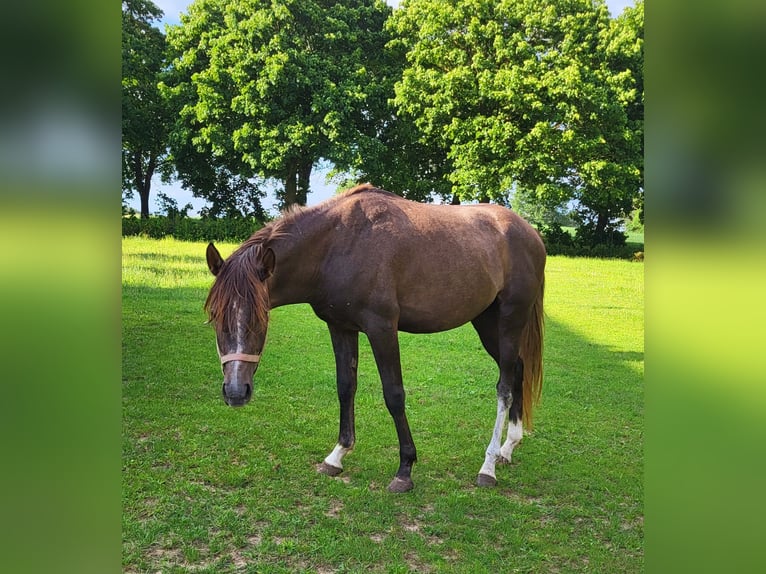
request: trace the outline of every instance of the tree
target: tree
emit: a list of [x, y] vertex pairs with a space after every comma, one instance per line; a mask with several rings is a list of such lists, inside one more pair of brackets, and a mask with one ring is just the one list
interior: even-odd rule
[[200, 185], [228, 175], [242, 181], [272, 179], [282, 183], [278, 193], [284, 206], [306, 203], [312, 167], [323, 157], [342, 169], [359, 168], [366, 153], [375, 153], [387, 111], [387, 88], [393, 80], [382, 76], [380, 63], [388, 37], [382, 27], [391, 10], [381, 0], [347, 0], [336, 2], [324, 0], [198, 0], [191, 5], [180, 26], [171, 28], [168, 33], [172, 61], [164, 87], [179, 111], [171, 140], [172, 157], [180, 177], [193, 187], [195, 194], [212, 194], [211, 185]]
[[149, 218], [149, 198], [152, 178], [161, 167], [166, 151], [170, 117], [167, 103], [158, 88], [158, 82], [164, 63], [165, 38], [161, 31], [150, 24], [161, 17], [163, 13], [151, 0], [123, 0], [122, 5], [122, 186], [124, 196], [129, 198], [137, 190], [141, 203], [141, 217]]
[[[362, 157], [357, 180], [361, 182], [368, 181], [415, 201], [428, 202], [438, 197], [444, 201], [453, 200], [452, 186], [448, 178], [452, 168], [452, 163], [447, 156], [447, 151], [439, 142], [420, 139], [417, 128], [410, 118], [398, 116], [391, 110], [390, 121], [378, 135], [378, 149]], [[391, 98], [395, 95], [391, 86]]]
[[407, 66], [396, 88], [397, 113], [413, 120], [423, 142], [438, 142], [446, 151], [453, 168], [448, 177], [456, 194], [463, 200], [491, 199], [506, 203], [512, 190], [543, 203], [548, 210], [576, 198], [583, 207], [582, 218], [595, 217], [594, 226], [604, 228], [623, 213], [639, 190], [638, 180], [643, 151], [637, 126], [629, 122], [628, 111], [636, 102], [636, 88], [628, 71], [616, 69], [618, 49], [606, 51], [617, 32], [611, 31], [609, 13], [601, 0], [505, 0], [500, 2], [487, 0], [410, 0], [394, 13], [389, 26], [406, 49]]
[[639, 0], [634, 7], [626, 8], [620, 16], [610, 22], [600, 35], [598, 49], [599, 58], [593, 67], [599, 66], [596, 77], [604, 82], [600, 100], [600, 111], [595, 122], [596, 133], [601, 135], [603, 143], [594, 149], [586, 149], [580, 160], [579, 180], [574, 194], [578, 202], [577, 214], [580, 225], [577, 232], [581, 242], [588, 244], [609, 243], [624, 243], [626, 237], [618, 228], [634, 209], [638, 209], [640, 219], [643, 220], [643, 123], [644, 111], [643, 68], [643, 1]]

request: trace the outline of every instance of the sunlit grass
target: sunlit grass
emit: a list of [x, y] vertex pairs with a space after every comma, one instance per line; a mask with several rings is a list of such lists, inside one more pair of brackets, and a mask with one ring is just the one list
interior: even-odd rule
[[[256, 379], [253, 401], [243, 409], [229, 409], [220, 398], [221, 377], [211, 328], [206, 324], [202, 304], [212, 281], [204, 260], [205, 244], [132, 238], [123, 240], [123, 561], [126, 572], [515, 572], [640, 572], [643, 566], [643, 263], [549, 257], [546, 288], [546, 379], [535, 427], [515, 453], [512, 466], [498, 468], [499, 487], [487, 490], [473, 486], [494, 421], [496, 369], [470, 326], [437, 335], [401, 335], [408, 415], [420, 458], [414, 470], [415, 491], [404, 496], [393, 496], [384, 489], [397, 467], [398, 451], [394, 427], [384, 405], [376, 370], [366, 338], [361, 337], [357, 415], [357, 449], [344, 460], [345, 473], [336, 480], [315, 473], [314, 466], [329, 452], [338, 436], [333, 354], [326, 327], [305, 304], [273, 310], [268, 342]], [[218, 245], [224, 257], [237, 246]]]

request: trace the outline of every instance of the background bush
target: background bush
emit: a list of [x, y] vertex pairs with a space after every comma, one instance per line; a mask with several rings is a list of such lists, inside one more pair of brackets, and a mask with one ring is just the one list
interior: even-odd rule
[[122, 236], [142, 236], [159, 239], [170, 236], [180, 240], [193, 241], [227, 241], [240, 242], [245, 240], [254, 232], [263, 227], [263, 222], [252, 218], [199, 218], [155, 216], [148, 219], [141, 219], [137, 217], [122, 217]]
[[[130, 216], [122, 218], [122, 236], [142, 236], [158, 239], [170, 236], [180, 240], [193, 241], [220, 241], [242, 242], [265, 224], [261, 221], [253, 218], [199, 218], [156, 216], [146, 219]], [[549, 255], [581, 256], [585, 257], [634, 259], [636, 252], [643, 252], [644, 248], [643, 242], [628, 241], [621, 244], [603, 244], [589, 245], [578, 235], [574, 236], [567, 230], [555, 224], [541, 229], [541, 233]]]
[[602, 243], [592, 244], [586, 230], [578, 228], [574, 236], [568, 231], [556, 225], [540, 229], [548, 255], [556, 255], [604, 258], [637, 259], [636, 253], [644, 251], [644, 241], [628, 241], [626, 235], [619, 231], [615, 231], [616, 239], [612, 244]]

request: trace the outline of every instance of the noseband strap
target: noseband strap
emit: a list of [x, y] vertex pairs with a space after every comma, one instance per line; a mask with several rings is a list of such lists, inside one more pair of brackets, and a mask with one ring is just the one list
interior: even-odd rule
[[259, 354], [232, 353], [221, 356], [220, 359], [222, 365], [228, 362], [233, 361], [243, 361], [248, 362], [259, 363], [261, 355]]

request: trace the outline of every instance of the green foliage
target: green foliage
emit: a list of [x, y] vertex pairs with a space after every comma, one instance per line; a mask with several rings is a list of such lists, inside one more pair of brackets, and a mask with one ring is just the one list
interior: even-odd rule
[[551, 202], [549, 197], [540, 197], [523, 189], [519, 189], [512, 195], [510, 203], [511, 208], [535, 226], [542, 229], [551, 228], [560, 228], [560, 226], [568, 226], [572, 224], [571, 218], [564, 214], [561, 205], [556, 201]]
[[542, 226], [540, 230], [548, 255], [560, 255], [597, 258], [610, 258], [625, 259], [634, 261], [643, 259], [643, 255], [638, 259], [635, 253], [644, 251], [644, 244], [643, 233], [633, 232], [627, 234], [615, 229], [613, 236], [596, 241], [586, 234], [593, 232], [591, 228], [569, 228], [565, 229], [558, 225]]
[[598, 229], [595, 225], [585, 224], [578, 227], [576, 232], [575, 239], [577, 243], [587, 246], [595, 246], [599, 245], [619, 247], [625, 245], [627, 235], [620, 230], [610, 226], [603, 229]]
[[619, 233], [615, 230], [634, 207], [639, 207], [643, 214], [643, 91], [643, 32], [644, 12], [643, 1], [639, 0], [635, 6], [626, 8], [618, 18], [611, 20], [601, 36], [600, 48], [605, 57], [605, 73], [603, 79], [614, 98], [612, 102], [614, 108], [604, 119], [609, 127], [603, 130], [605, 147], [603, 155], [589, 158], [584, 166], [581, 184], [575, 195], [579, 202], [579, 219], [592, 244], [619, 241]]
[[[307, 1], [279, 0], [196, 0], [178, 25], [169, 29], [164, 64], [162, 58], [163, 35], [148, 24], [159, 12], [148, 0], [123, 2], [126, 16], [123, 89], [142, 89], [122, 104], [131, 110], [156, 101], [154, 122], [125, 113], [124, 132], [132, 125], [170, 148], [172, 164], [183, 186], [210, 203], [204, 216], [263, 218], [264, 183], [278, 181], [281, 206], [306, 203], [311, 172], [318, 161], [328, 161], [353, 182], [369, 181], [418, 201], [492, 200], [513, 207], [541, 228], [569, 225], [563, 206], [575, 205], [574, 221], [581, 229], [577, 241], [585, 246], [622, 244], [619, 228], [633, 208], [643, 215], [643, 1], [612, 20], [602, 0], [501, 0], [410, 0], [394, 12], [380, 0]], [[169, 178], [169, 164], [161, 161], [164, 148], [145, 153], [143, 163], [124, 160], [126, 188], [142, 190], [142, 216], [151, 173], [158, 168]], [[164, 112], [174, 119], [169, 134]]]
[[172, 238], [187, 241], [243, 241], [263, 226], [262, 220], [241, 217], [237, 218], [194, 218], [178, 216], [155, 216], [148, 218], [122, 217], [122, 237], [137, 236], [155, 239]]
[[149, 196], [152, 176], [162, 167], [168, 143], [168, 132], [171, 120], [171, 114], [168, 103], [158, 88], [158, 83], [165, 60], [165, 36], [151, 23], [162, 16], [162, 11], [149, 0], [123, 0], [122, 5], [122, 183], [124, 197], [132, 197], [133, 192], [138, 192], [141, 200], [141, 217], [149, 217]]
[[160, 191], [158, 194], [158, 202], [160, 209], [160, 213], [171, 219], [181, 218], [186, 218], [189, 212], [193, 207], [192, 203], [188, 203], [182, 208], [179, 207], [177, 200]]
[[[548, 255], [553, 256], [584, 257], [598, 259], [617, 259], [633, 261], [643, 261], [643, 251], [644, 247], [643, 243], [627, 242], [623, 245], [612, 245], [602, 244], [590, 245], [581, 243], [579, 240], [571, 237], [567, 238], [562, 236], [555, 235], [549, 239], [544, 233], [543, 237]], [[639, 258], [636, 253], [642, 253]]]
[[375, 139], [388, 117], [385, 113], [393, 79], [385, 74], [384, 47], [388, 38], [382, 27], [391, 9], [380, 0], [339, 2], [268, 0], [199, 0], [191, 5], [180, 26], [169, 29], [168, 36], [172, 63], [163, 87], [180, 113], [170, 142], [179, 176], [203, 197], [213, 192], [222, 177], [278, 179], [284, 186], [279, 192], [283, 205], [305, 204], [311, 170], [321, 157], [344, 169], [360, 165], [360, 158], [379, 145]]
[[395, 104], [400, 115], [410, 117], [420, 131], [421, 141], [437, 142], [445, 150], [452, 167], [448, 177], [461, 200], [491, 198], [505, 204], [510, 189], [521, 190], [548, 206], [559, 206], [575, 198], [581, 206], [583, 221], [594, 219], [600, 232], [614, 218], [624, 217], [643, 186], [643, 96], [642, 65], [643, 4], [628, 15], [612, 21], [603, 2], [556, 0], [545, 2], [522, 0], [499, 2], [487, 0], [462, 0], [448, 3], [435, 0], [411, 0], [394, 13], [389, 23], [397, 38], [391, 43], [405, 47], [407, 66], [396, 88]]
[[643, 205], [641, 209], [636, 209], [631, 213], [629, 218], [626, 222], [626, 230], [630, 232], [644, 232], [643, 211]]
[[[315, 472], [314, 467], [330, 451], [337, 437], [337, 403], [333, 354], [327, 329], [306, 304], [272, 310], [267, 347], [254, 381], [254, 399], [243, 409], [226, 408], [220, 396], [221, 373], [211, 328], [206, 325], [202, 305], [212, 280], [204, 260], [204, 243], [123, 239], [122, 360], [122, 567], [127, 572], [255, 572], [639, 572], [643, 571], [643, 426], [643, 266], [623, 261], [549, 257], [546, 290], [546, 380], [534, 430], [524, 438], [510, 465], [498, 467], [498, 488], [482, 489], [473, 486], [495, 418], [497, 370], [470, 325], [444, 333], [400, 336], [409, 416], [420, 459], [413, 471], [415, 491], [399, 497], [384, 490], [396, 468], [398, 453], [394, 428], [381, 396], [379, 378], [368, 343], [360, 336], [359, 387], [356, 398], [357, 446], [344, 460], [345, 472], [335, 480]], [[222, 253], [227, 256], [237, 245], [223, 244]]]
[[575, 244], [572, 236], [567, 230], [562, 229], [561, 225], [553, 224], [548, 226], [541, 228], [540, 232], [544, 240], [547, 249], [550, 255], [551, 246], [570, 247], [568, 248], [574, 247]]

